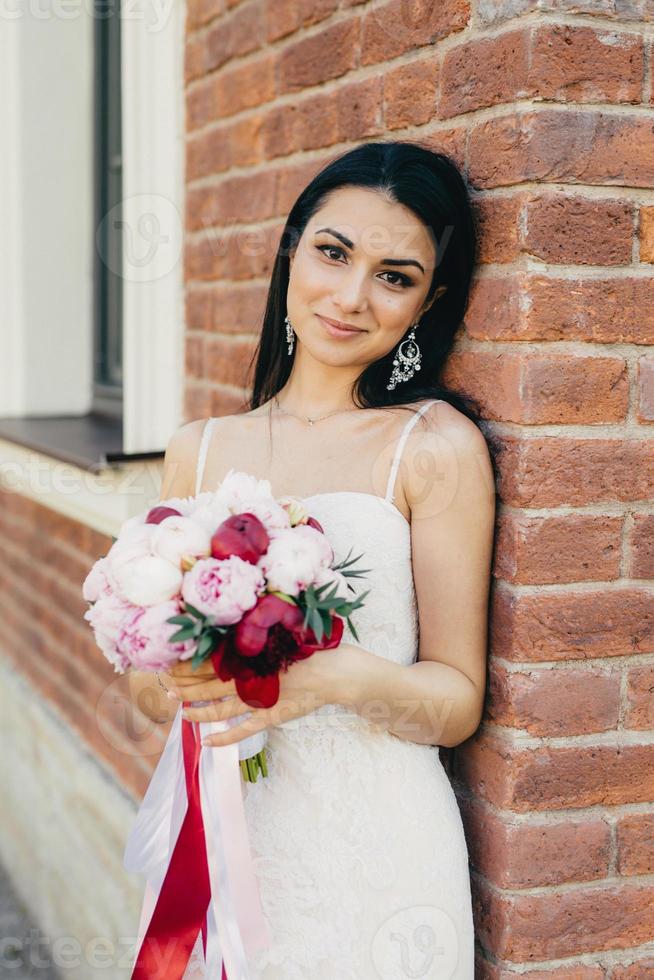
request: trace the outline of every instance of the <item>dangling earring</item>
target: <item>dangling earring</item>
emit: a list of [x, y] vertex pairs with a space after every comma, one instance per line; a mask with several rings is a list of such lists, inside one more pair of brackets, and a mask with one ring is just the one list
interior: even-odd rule
[[288, 354], [291, 355], [293, 351], [294, 341], [294, 332], [287, 315], [285, 318], [286, 334], [286, 338], [288, 345]]
[[420, 370], [421, 353], [415, 337], [415, 329], [418, 325], [418, 320], [412, 326], [408, 337], [401, 341], [397, 349], [393, 364], [393, 369], [390, 380], [387, 386], [387, 390], [393, 390], [399, 382], [407, 381], [413, 376], [414, 372]]

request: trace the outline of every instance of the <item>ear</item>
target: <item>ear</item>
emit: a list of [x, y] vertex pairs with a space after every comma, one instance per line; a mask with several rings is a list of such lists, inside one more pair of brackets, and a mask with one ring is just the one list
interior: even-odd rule
[[422, 316], [425, 312], [427, 312], [436, 300], [440, 298], [447, 290], [447, 285], [440, 285], [436, 290], [433, 297], [430, 301], [422, 310], [420, 315]]

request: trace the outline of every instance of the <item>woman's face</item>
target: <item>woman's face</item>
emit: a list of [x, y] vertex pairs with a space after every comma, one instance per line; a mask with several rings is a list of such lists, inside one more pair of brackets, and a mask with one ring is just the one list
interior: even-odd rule
[[[344, 187], [333, 192], [328, 201], [309, 221], [290, 260], [290, 275], [287, 300], [288, 317], [299, 340], [298, 355], [303, 347], [316, 359], [334, 366], [349, 364], [366, 365], [384, 356], [402, 340], [410, 327], [447, 287], [440, 287], [429, 304], [425, 304], [436, 261], [436, 251], [426, 228], [414, 214], [402, 205], [390, 202], [380, 192], [358, 187]], [[335, 332], [325, 320], [337, 321], [359, 329], [355, 332]]]

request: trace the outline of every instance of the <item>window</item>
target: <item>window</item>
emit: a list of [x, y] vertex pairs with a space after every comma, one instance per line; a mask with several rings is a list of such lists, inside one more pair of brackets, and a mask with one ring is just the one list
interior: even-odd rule
[[102, 0], [94, 0], [94, 55], [95, 59], [94, 94], [94, 186], [95, 190], [94, 211], [94, 326], [92, 392], [92, 410], [118, 417], [122, 416], [123, 402], [123, 361], [122, 216], [122, 111], [121, 22], [120, 0], [108, 4]]

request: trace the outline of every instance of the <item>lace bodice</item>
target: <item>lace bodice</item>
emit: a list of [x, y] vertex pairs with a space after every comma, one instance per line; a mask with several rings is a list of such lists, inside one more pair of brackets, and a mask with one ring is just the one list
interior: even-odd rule
[[[473, 980], [473, 935], [466, 845], [456, 798], [439, 758], [438, 747], [401, 738], [340, 705], [328, 704], [309, 714], [268, 728], [267, 754], [269, 777], [243, 785], [243, 801], [263, 909], [275, 940], [252, 964], [252, 980], [366, 980], [414, 975], [430, 980]], [[362, 556], [357, 565], [370, 570], [365, 577], [352, 580], [357, 593], [370, 590], [363, 606], [351, 615], [359, 638], [355, 640], [346, 623], [343, 640], [400, 665], [411, 665], [418, 655], [419, 626], [411, 558], [411, 525], [393, 502], [398, 465], [410, 430], [432, 401], [423, 404], [401, 431], [384, 496], [351, 490], [317, 493], [302, 499], [310, 513], [321, 523], [339, 562], [349, 554]], [[201, 485], [209, 429], [207, 425], [198, 465], [197, 488]], [[204, 977], [199, 952], [196, 972], [187, 975]]]

